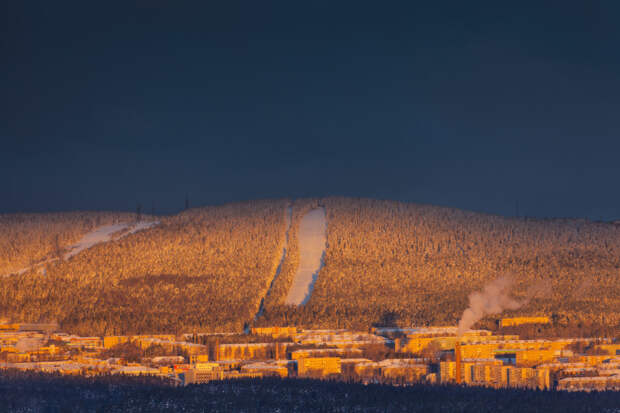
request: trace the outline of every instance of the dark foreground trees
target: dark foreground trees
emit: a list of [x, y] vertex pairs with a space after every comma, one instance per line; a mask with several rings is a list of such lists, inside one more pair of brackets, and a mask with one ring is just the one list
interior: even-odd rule
[[272, 379], [225, 381], [185, 387], [173, 387], [159, 379], [143, 377], [104, 376], [95, 378], [70, 377], [30, 372], [0, 371], [0, 411], [25, 411], [40, 412], [89, 411], [122, 412], [153, 411], [276, 412], [350, 412], [390, 412], [394, 411], [423, 412], [527, 412], [531, 411], [550, 412], [615, 412], [620, 406], [620, 392], [582, 393], [548, 392], [519, 390], [497, 390], [480, 388], [433, 386], [394, 387], [383, 385], [365, 385], [304, 379]]

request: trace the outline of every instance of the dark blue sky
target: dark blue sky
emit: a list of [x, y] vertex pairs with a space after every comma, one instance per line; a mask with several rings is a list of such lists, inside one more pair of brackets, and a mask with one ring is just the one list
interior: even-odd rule
[[584, 216], [609, 219], [620, 218], [620, 8], [617, 1], [499, 2], [231, 2], [146, 2], [82, 3], [4, 1], [2, 16], [0, 76], [0, 212], [94, 209], [133, 210], [139, 201], [147, 211], [174, 212], [182, 208], [186, 192], [193, 206], [257, 198], [344, 195], [422, 202], [513, 216], [517, 199], [522, 214], [533, 216]]

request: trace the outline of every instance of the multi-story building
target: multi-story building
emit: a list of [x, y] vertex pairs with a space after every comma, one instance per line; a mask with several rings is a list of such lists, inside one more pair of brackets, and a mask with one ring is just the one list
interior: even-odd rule
[[297, 360], [297, 372], [299, 376], [314, 375], [326, 376], [330, 374], [341, 374], [341, 359], [338, 357], [312, 357], [310, 358], [301, 358]]
[[557, 390], [576, 391], [589, 391], [612, 390], [620, 390], [620, 375], [615, 375], [613, 376], [576, 377], [565, 378], [558, 381]]
[[292, 343], [250, 343], [228, 344], [219, 344], [217, 351], [217, 360], [246, 360], [267, 359], [276, 358], [274, 359], [284, 358], [286, 352], [286, 348]]
[[296, 360], [301, 358], [334, 356], [341, 357], [354, 358], [358, 358], [362, 356], [362, 350], [354, 348], [322, 348], [318, 349], [304, 349], [296, 350], [291, 352], [291, 359]]
[[256, 363], [252, 363], [248, 364], [242, 366], [240, 370], [243, 373], [261, 373], [263, 377], [272, 376], [283, 377], [288, 377], [289, 372], [288, 368], [284, 365], [273, 363], [261, 362]]
[[263, 335], [270, 336], [273, 338], [289, 338], [294, 336], [299, 330], [295, 327], [255, 327], [251, 329], [251, 333], [255, 335]]
[[223, 372], [218, 363], [197, 363], [182, 373], [181, 378], [184, 385], [204, 383], [214, 380], [221, 380], [223, 377]]
[[537, 317], [522, 317], [502, 318], [499, 323], [501, 328], [502, 327], [517, 326], [527, 324], [548, 324], [552, 321], [548, 317], [544, 316], [539, 316]]

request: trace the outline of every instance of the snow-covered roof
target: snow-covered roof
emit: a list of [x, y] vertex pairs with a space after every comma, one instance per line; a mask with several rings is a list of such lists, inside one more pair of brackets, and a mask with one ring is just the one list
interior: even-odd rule
[[228, 344], [220, 344], [219, 347], [224, 347], [222, 348], [231, 347], [257, 347], [255, 348], [268, 347], [275, 346], [275, 344], [278, 344], [289, 345], [293, 343], [230, 343]]
[[341, 364], [345, 363], [354, 364], [370, 362], [373, 362], [369, 359], [365, 358], [344, 358], [342, 359], [341, 360]]
[[254, 362], [256, 363], [247, 364], [243, 366], [242, 367], [243, 370], [278, 370], [286, 367], [284, 366], [266, 362]]
[[559, 380], [559, 383], [577, 383], [598, 382], [608, 382], [606, 381], [610, 378], [609, 377], [601, 376], [591, 376], [589, 377], [574, 377], [564, 378]]
[[129, 373], [140, 374], [138, 373], [148, 374], [159, 373], [159, 370], [154, 368], [150, 368], [145, 366], [118, 366], [112, 370], [112, 373]]

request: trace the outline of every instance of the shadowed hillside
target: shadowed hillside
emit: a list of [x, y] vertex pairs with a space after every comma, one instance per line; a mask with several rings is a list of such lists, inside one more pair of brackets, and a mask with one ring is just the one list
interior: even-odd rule
[[[363, 199], [332, 198], [314, 199], [261, 201], [193, 209], [162, 219], [160, 225], [84, 251], [66, 261], [45, 263], [46, 276], [35, 271], [0, 279], [0, 315], [18, 321], [59, 321], [63, 329], [84, 334], [242, 330], [245, 323], [251, 322], [264, 296], [264, 312], [255, 324], [292, 324], [307, 327], [347, 327], [366, 328], [373, 325], [455, 324], [466, 306], [468, 294], [500, 275], [509, 274], [515, 278], [514, 297], [524, 298], [536, 284], [547, 286], [525, 306], [513, 313], [549, 315], [558, 324], [619, 326], [620, 320], [620, 226], [579, 220], [542, 220], [507, 218], [432, 206]], [[307, 305], [297, 307], [284, 304], [299, 262], [298, 226], [304, 213], [323, 205], [327, 215], [327, 242], [326, 259]], [[72, 234], [64, 244], [74, 242], [94, 225], [58, 224], [58, 228], [44, 226], [32, 231], [44, 240], [54, 240], [56, 231]], [[280, 272], [266, 298], [267, 290], [281, 258], [286, 228], [284, 211], [290, 203], [293, 207], [287, 252]], [[6, 215], [2, 218], [11, 224], [11, 231], [2, 232], [0, 245], [10, 245], [21, 225], [28, 225], [17, 216]], [[4, 246], [0, 260], [6, 268], [22, 266], [24, 258], [16, 259]], [[49, 254], [49, 246], [39, 255], [39, 259]]]

